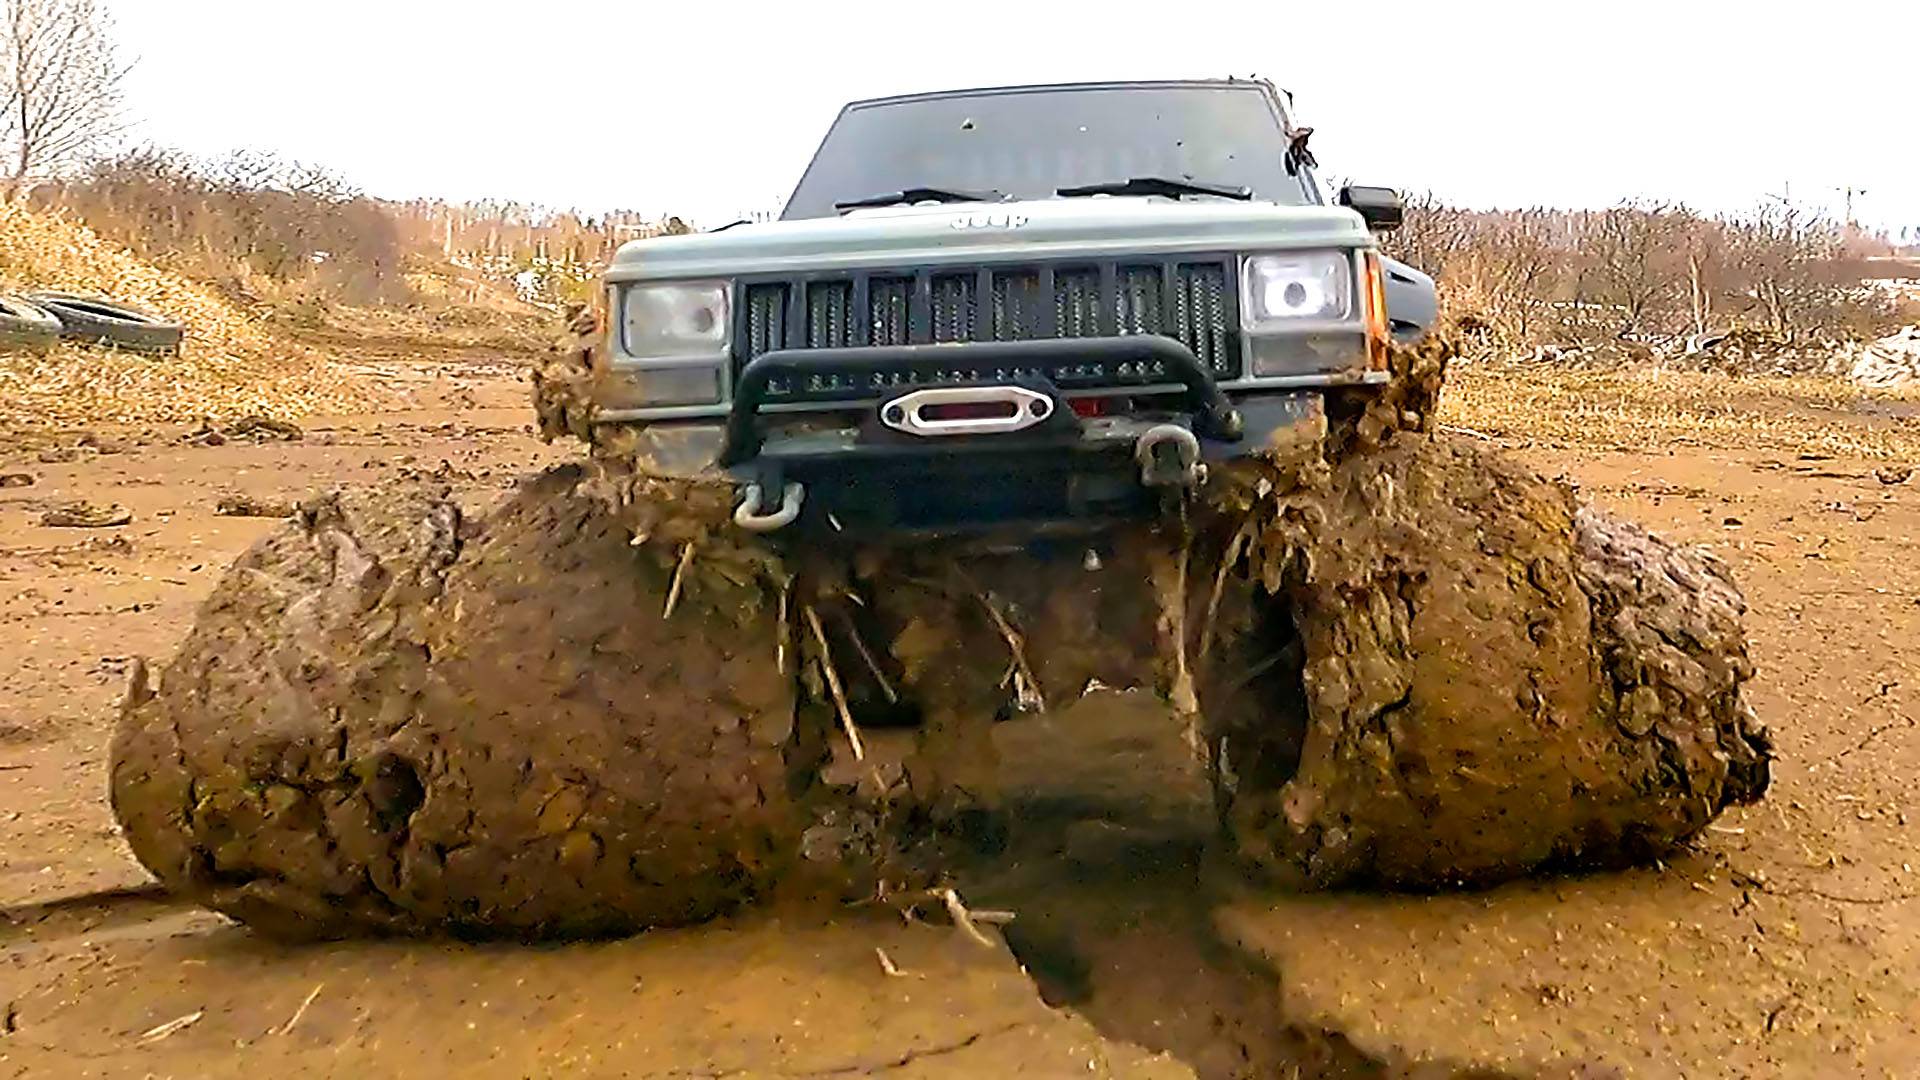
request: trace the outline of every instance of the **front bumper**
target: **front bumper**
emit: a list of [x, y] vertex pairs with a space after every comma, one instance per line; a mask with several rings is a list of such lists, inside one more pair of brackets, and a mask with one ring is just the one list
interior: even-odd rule
[[769, 434], [754, 460], [731, 470], [738, 479], [772, 493], [799, 482], [807, 493], [801, 524], [834, 531], [945, 532], [1007, 526], [1038, 529], [1098, 526], [1148, 514], [1159, 508], [1163, 490], [1182, 486], [1178, 463], [1168, 462], [1166, 482], [1152, 487], [1144, 478], [1155, 465], [1143, 448], [1172, 431], [1192, 433], [1200, 465], [1308, 443], [1317, 447], [1326, 430], [1322, 397], [1317, 393], [1292, 392], [1246, 401], [1239, 410], [1247, 429], [1242, 439], [1220, 440], [1198, 434], [1190, 414], [1079, 418], [1053, 428], [1008, 435], [964, 436], [913, 443], [872, 437], [871, 425]]
[[[1187, 348], [1165, 337], [1138, 335], [1124, 338], [776, 351], [760, 356], [742, 372], [727, 423], [654, 423], [642, 430], [636, 444], [645, 466], [671, 474], [719, 465], [749, 493], [741, 522], [751, 528], [868, 532], [951, 532], [1000, 527], [1040, 529], [1093, 527], [1154, 512], [1165, 489], [1190, 486], [1204, 476], [1206, 462], [1318, 447], [1327, 429], [1322, 395], [1314, 390], [1270, 390], [1229, 400]], [[964, 399], [970, 386], [982, 401], [1030, 401], [1034, 415], [991, 434], [915, 434], [903, 429], [897, 404], [925, 394], [924, 386], [893, 386], [883, 400], [841, 410], [762, 412], [770, 380], [804, 381], [811, 370], [898, 370], [946, 354], [984, 368], [1028, 373], [997, 382], [941, 383], [939, 393]], [[1110, 362], [1154, 362], [1175, 384], [1143, 393], [1113, 415], [1079, 415], [1072, 398], [1034, 370], [1088, 355]]]

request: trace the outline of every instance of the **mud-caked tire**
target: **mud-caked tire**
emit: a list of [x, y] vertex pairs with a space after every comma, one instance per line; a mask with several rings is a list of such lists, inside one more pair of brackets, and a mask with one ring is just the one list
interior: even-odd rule
[[[534, 478], [483, 520], [466, 520], [444, 492], [427, 486], [340, 493], [315, 500], [249, 551], [220, 582], [157, 684], [138, 672], [113, 739], [111, 801], [136, 856], [169, 887], [276, 936], [317, 937], [363, 932], [583, 935], [693, 922], [766, 894], [799, 865], [814, 763], [796, 732], [793, 680], [776, 669], [775, 593], [642, 545], [594, 500], [573, 495], [582, 470], [563, 467]], [[662, 613], [680, 575], [672, 617]]]
[[1706, 551], [1672, 545], [1606, 512], [1579, 505], [1568, 489], [1477, 445], [1403, 435], [1384, 448], [1340, 463], [1326, 492], [1276, 497], [1255, 509], [1239, 636], [1202, 677], [1202, 701], [1222, 752], [1227, 828], [1239, 857], [1292, 886], [1367, 884], [1419, 888], [1491, 883], [1543, 868], [1617, 865], [1655, 856], [1699, 831], [1726, 806], [1756, 801], [1765, 789], [1772, 749], [1742, 695], [1752, 671], [1741, 623], [1745, 603], [1724, 567]]

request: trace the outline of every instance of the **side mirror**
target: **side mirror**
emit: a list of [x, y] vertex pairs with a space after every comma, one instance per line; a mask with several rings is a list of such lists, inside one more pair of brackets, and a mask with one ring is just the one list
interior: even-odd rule
[[1337, 204], [1352, 209], [1360, 214], [1369, 229], [1375, 231], [1388, 231], [1398, 228], [1403, 222], [1404, 206], [1398, 191], [1386, 187], [1359, 185], [1346, 185], [1337, 194]]

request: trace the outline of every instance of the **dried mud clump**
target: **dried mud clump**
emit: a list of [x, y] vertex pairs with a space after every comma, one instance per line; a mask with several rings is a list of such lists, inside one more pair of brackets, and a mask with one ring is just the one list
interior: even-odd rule
[[1405, 436], [1339, 464], [1323, 493], [1244, 488], [1233, 519], [1245, 523], [1224, 573], [1222, 649], [1202, 677], [1202, 703], [1218, 742], [1229, 828], [1241, 856], [1286, 882], [1308, 887], [1367, 884], [1422, 888], [1502, 880], [1548, 865], [1611, 865], [1653, 855], [1696, 833], [1726, 806], [1758, 800], [1766, 785], [1770, 746], [1740, 694], [1752, 672], [1741, 627], [1743, 600], [1722, 566], [1704, 551], [1675, 547], [1599, 510], [1579, 506], [1565, 488], [1478, 447]]
[[114, 738], [111, 799], [136, 855], [168, 886], [273, 934], [299, 936], [443, 930], [550, 935], [590, 934], [702, 920], [798, 879], [803, 834], [824, 816], [853, 821], [859, 808], [815, 782], [820, 742], [796, 726], [793, 679], [777, 670], [775, 596], [746, 559], [687, 562], [673, 548], [638, 540], [594, 499], [575, 494], [583, 471], [567, 467], [535, 477], [484, 520], [470, 521], [432, 486], [341, 493], [316, 500], [246, 554], [221, 581], [156, 686], [139, 670]]
[[1384, 386], [1338, 392], [1330, 400], [1332, 418], [1326, 452], [1333, 461], [1380, 448], [1400, 432], [1433, 433], [1437, 426], [1437, 412], [1450, 364], [1458, 355], [1462, 330], [1450, 321], [1434, 328], [1416, 344], [1395, 346], [1389, 354], [1389, 380]]
[[566, 334], [551, 347], [551, 356], [531, 372], [537, 429], [545, 442], [569, 436], [587, 443], [593, 441], [591, 390], [595, 376], [594, 360], [598, 349], [600, 317], [590, 308], [580, 308], [570, 312]]

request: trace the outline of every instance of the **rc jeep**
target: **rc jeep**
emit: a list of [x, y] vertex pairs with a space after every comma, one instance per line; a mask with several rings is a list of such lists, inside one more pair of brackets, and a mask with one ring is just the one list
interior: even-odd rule
[[1421, 337], [1436, 314], [1432, 279], [1377, 252], [1372, 232], [1398, 226], [1402, 202], [1392, 189], [1348, 186], [1329, 202], [1287, 97], [1262, 80], [1051, 85], [934, 93], [853, 102], [840, 112], [777, 220], [631, 242], [618, 252], [607, 273], [608, 332], [594, 385], [595, 423], [633, 426], [647, 467], [674, 474], [723, 469], [741, 486], [736, 522], [749, 529], [963, 531], [985, 526], [1086, 526], [1147, 513], [1204, 478], [1208, 463], [1318, 438], [1326, 429], [1325, 395], [1384, 383], [1390, 342]]

